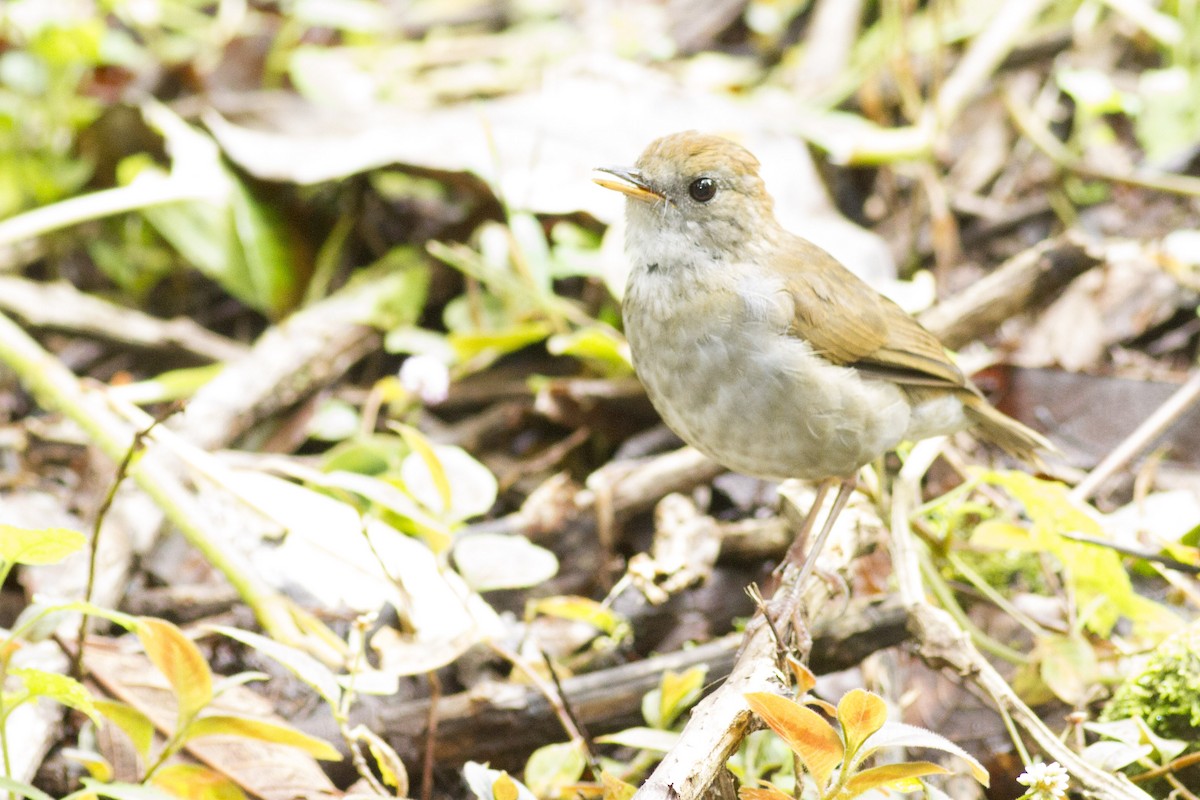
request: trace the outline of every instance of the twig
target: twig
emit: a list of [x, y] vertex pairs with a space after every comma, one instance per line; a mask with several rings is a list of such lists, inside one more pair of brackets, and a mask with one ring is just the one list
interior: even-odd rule
[[208, 330], [186, 317], [165, 320], [88, 295], [65, 281], [44, 283], [8, 276], [0, 276], [0, 310], [13, 315], [30, 327], [62, 332], [73, 335], [96, 338], [142, 349], [176, 349], [202, 361], [227, 361], [243, 355], [247, 349], [244, 345]]
[[1153, 444], [1164, 432], [1200, 400], [1200, 370], [1198, 370], [1158, 408], [1090, 472], [1070, 493], [1071, 498], [1082, 503], [1091, 498], [1105, 481]]
[[[119, 488], [127, 476], [136, 454], [142, 450], [146, 437], [168, 415], [178, 409], [173, 405], [166, 413], [152, 420], [149, 424], [135, 433], [133, 439], [119, 463], [116, 473], [95, 515], [93, 525], [86, 583], [83, 599], [88, 602], [92, 601], [95, 584], [97, 562], [102, 526]], [[82, 681], [82, 662], [89, 623], [88, 614], [81, 615], [75, 651], [72, 657], [70, 673]]]
[[567, 708], [556, 676], [551, 669], [551, 673], [554, 683], [550, 683], [518, 654], [495, 641], [487, 643], [492, 650], [519, 669], [550, 705], [567, 735], [585, 756], [599, 777], [598, 762], [590, 743], [583, 731], [577, 724], [574, 716]]
[[1160, 564], [1167, 568], [1181, 572], [1192, 574], [1200, 574], [1200, 565], [1185, 563], [1173, 558], [1141, 549], [1077, 533], [1067, 532], [1061, 534], [1064, 538], [1091, 545], [1106, 548], [1128, 556]]
[[580, 734], [580, 740], [594, 780], [601, 781], [602, 767], [587, 731], [575, 713], [569, 700], [565, 693], [557, 671], [547, 652], [541, 651], [542, 658], [557, 695], [561, 700], [563, 710], [570, 719], [575, 728]]
[[1021, 312], [1032, 310], [1050, 303], [1067, 284], [1102, 261], [1103, 256], [1095, 244], [1076, 234], [1067, 234], [1043, 242], [1015, 256], [985, 277], [958, 293], [942, 301], [919, 316], [921, 323], [932, 332], [948, 347], [956, 348], [995, 330], [1000, 323]]
[[1010, 90], [1004, 93], [1005, 104], [1018, 128], [1037, 148], [1060, 168], [1090, 178], [1135, 186], [1142, 188], [1196, 197], [1200, 197], [1200, 179], [1189, 176], [1143, 170], [1127, 173], [1088, 164], [1070, 152], [1019, 100]]
[[430, 700], [427, 723], [428, 736], [426, 740], [422, 771], [421, 800], [432, 800], [434, 777], [434, 750], [437, 741], [438, 723], [438, 705], [443, 693], [441, 681], [436, 671], [430, 671], [427, 675], [430, 687]]

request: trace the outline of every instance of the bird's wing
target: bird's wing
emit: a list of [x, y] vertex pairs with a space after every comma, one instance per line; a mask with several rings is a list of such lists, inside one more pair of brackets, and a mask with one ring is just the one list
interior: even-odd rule
[[[809, 342], [813, 349], [835, 363], [912, 386], [940, 386], [975, 390], [946, 353], [941, 343], [898, 305], [878, 293], [822, 249], [796, 236], [787, 247], [789, 262], [787, 288], [795, 308], [788, 333]], [[851, 310], [851, 314], [835, 313], [835, 308]]]

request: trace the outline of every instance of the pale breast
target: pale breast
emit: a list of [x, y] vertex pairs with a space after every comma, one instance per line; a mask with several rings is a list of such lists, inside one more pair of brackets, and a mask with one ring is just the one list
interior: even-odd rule
[[637, 370], [650, 398], [668, 426], [689, 443], [732, 470], [764, 478], [819, 478], [849, 475], [902, 440], [910, 428], [910, 406], [904, 392], [889, 382], [862, 379], [855, 370], [833, 365], [812, 352], [808, 344], [787, 334], [787, 307], [770, 282], [741, 280], [714, 287], [712, 280], [700, 281], [691, 270], [640, 269], [632, 275], [625, 297], [625, 326]]

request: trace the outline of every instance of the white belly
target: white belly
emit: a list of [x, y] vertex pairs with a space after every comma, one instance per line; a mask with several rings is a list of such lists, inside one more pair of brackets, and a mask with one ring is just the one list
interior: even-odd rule
[[731, 470], [770, 479], [845, 477], [907, 438], [921, 438], [962, 427], [961, 403], [952, 399], [912, 408], [904, 391], [889, 382], [862, 377], [856, 370], [834, 365], [814, 355], [808, 343], [786, 334], [786, 325], [773, 306], [773, 293], [756, 286], [750, 293], [707, 297], [673, 276], [670, 282], [644, 273], [626, 290], [625, 325], [637, 372], [661, 417], [681, 438]]

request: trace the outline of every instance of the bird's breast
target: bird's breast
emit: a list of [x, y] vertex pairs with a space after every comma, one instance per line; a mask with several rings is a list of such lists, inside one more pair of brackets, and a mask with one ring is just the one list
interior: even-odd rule
[[770, 279], [756, 279], [737, 270], [711, 271], [654, 263], [635, 266], [628, 283], [624, 303], [625, 328], [639, 376], [663, 421], [683, 439], [731, 470], [766, 478], [820, 478], [847, 475], [904, 439], [912, 411], [904, 391], [889, 382], [863, 379], [855, 369], [836, 365], [814, 352], [808, 343], [787, 333], [791, 302]]

